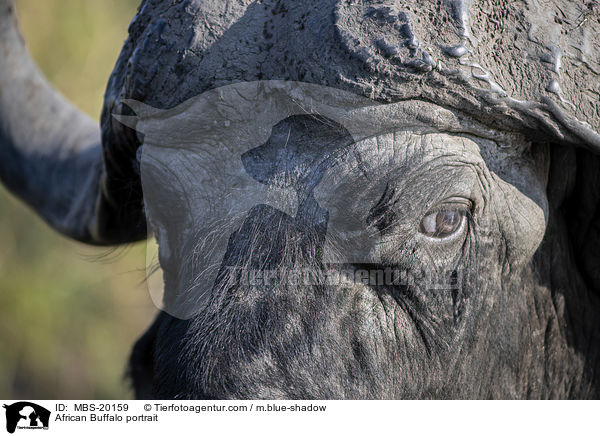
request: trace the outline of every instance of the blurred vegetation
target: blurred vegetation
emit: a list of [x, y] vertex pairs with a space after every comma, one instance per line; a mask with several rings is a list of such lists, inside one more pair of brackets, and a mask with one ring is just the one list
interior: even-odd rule
[[[0, 397], [14, 399], [90, 399], [129, 398], [133, 395], [123, 376], [129, 352], [135, 340], [149, 324], [156, 310], [151, 301], [145, 283], [145, 243], [115, 250], [88, 247], [69, 241], [55, 233], [28, 209], [0, 187]], [[79, 107], [98, 120], [104, 89], [126, 35], [129, 23], [140, 0], [17, 0], [17, 8], [24, 37], [35, 60], [52, 83]]]

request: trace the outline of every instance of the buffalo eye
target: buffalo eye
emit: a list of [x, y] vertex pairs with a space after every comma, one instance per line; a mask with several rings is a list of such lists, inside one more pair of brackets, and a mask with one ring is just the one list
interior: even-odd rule
[[441, 239], [451, 236], [463, 227], [463, 223], [466, 217], [467, 211], [465, 207], [456, 206], [456, 207], [448, 206], [444, 208], [429, 212], [422, 220], [420, 226], [420, 232], [429, 237]]

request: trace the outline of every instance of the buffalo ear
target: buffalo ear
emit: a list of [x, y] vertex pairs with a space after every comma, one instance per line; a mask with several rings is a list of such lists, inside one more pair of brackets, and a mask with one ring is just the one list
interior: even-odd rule
[[583, 276], [587, 284], [600, 297], [600, 156], [580, 148], [576, 152], [576, 175], [572, 192], [565, 204], [565, 212], [574, 247], [574, 253]]
[[587, 288], [600, 297], [600, 156], [584, 148], [554, 144], [550, 150], [551, 161], [547, 191], [550, 210], [550, 231], [554, 233], [552, 238], [560, 238], [562, 250], [567, 250], [563, 255], [566, 261], [570, 256]]

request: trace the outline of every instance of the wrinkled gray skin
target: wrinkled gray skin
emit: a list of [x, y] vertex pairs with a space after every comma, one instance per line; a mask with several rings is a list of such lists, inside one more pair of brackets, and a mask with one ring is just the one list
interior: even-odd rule
[[[460, 291], [452, 294], [355, 284], [297, 289], [280, 284], [260, 289], [217, 283], [204, 308], [188, 321], [161, 314], [134, 348], [130, 370], [138, 397], [183, 398], [600, 398], [600, 277], [598, 203], [600, 196], [598, 116], [600, 12], [594, 2], [558, 0], [541, 6], [537, 0], [508, 2], [446, 1], [347, 2], [342, 0], [281, 1], [143, 1], [107, 87], [100, 129], [49, 87], [27, 54], [17, 30], [12, 0], [0, 0], [0, 179], [57, 230], [82, 242], [104, 245], [134, 241], [146, 236], [146, 220], [136, 153], [142, 142], [137, 132], [118, 122], [111, 114], [133, 114], [122, 100], [133, 99], [158, 108], [169, 109], [208, 90], [237, 82], [261, 80], [295, 80], [338, 88], [384, 103], [404, 102], [414, 118], [428, 119], [427, 104], [451, 112], [459, 128], [436, 127], [436, 135], [422, 135], [408, 147], [391, 139], [403, 159], [377, 172], [395, 192], [390, 198], [374, 198], [371, 225], [382, 231], [382, 261], [416, 271], [434, 263], [467, 271]], [[257, 206], [232, 236], [222, 265], [275, 265], [320, 267], [319, 229], [310, 208], [294, 217], [265, 206]], [[434, 206], [456, 196], [472, 201], [468, 225], [449, 241], [426, 239], [419, 231], [419, 223]], [[167, 296], [188, 280], [190, 247], [197, 246], [192, 229], [179, 228], [159, 237]], [[299, 161], [320, 136], [319, 126], [290, 118], [288, 129], [299, 129], [313, 142], [296, 146]], [[370, 185], [342, 157], [339, 169], [359, 194], [369, 192]], [[146, 205], [155, 232], [161, 232], [160, 203]], [[378, 150], [362, 146], [361, 153], [373, 161]]]

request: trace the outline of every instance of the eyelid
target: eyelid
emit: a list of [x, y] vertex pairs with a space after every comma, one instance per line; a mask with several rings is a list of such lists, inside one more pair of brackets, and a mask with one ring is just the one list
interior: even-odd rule
[[470, 212], [473, 210], [474, 202], [464, 197], [451, 197], [446, 199], [432, 208], [428, 210], [424, 217], [432, 213], [443, 211], [450, 211], [459, 210], [465, 212]]

